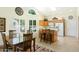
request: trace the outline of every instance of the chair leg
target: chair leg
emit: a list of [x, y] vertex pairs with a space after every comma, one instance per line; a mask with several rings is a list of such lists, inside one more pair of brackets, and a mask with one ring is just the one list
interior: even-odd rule
[[32, 51], [31, 47], [30, 49], [30, 53]]
[[8, 52], [8, 49], [3, 49], [3, 52]]
[[35, 53], [35, 42], [36, 42], [34, 38], [34, 40], [33, 47]]
[[16, 48], [16, 51], [19, 52], [19, 49]]
[[6, 52], [8, 52], [8, 49], [6, 49]]
[[3, 47], [3, 52], [5, 52], [5, 49]]
[[6, 47], [3, 47], [3, 52], [8, 52], [8, 47], [4, 48]]

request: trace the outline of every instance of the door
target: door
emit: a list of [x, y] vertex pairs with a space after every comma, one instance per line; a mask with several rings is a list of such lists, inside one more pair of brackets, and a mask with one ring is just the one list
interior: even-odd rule
[[70, 36], [76, 36], [76, 30], [77, 32], [76, 27], [77, 29], [76, 23], [76, 19], [71, 19], [73, 20], [68, 20], [67, 25], [66, 23], [67, 27], [67, 35]]

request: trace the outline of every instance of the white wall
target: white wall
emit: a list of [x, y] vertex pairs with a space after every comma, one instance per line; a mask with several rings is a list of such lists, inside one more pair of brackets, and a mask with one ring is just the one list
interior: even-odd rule
[[[27, 17], [27, 13], [24, 11], [28, 11], [26, 10], [28, 9], [24, 8], [23, 7], [24, 13], [22, 16], [18, 16], [15, 12], [15, 7], [3, 7], [5, 8], [1, 7], [0, 8], [0, 17], [2, 17], [6, 18], [6, 31], [7, 33], [10, 28], [9, 26], [10, 24], [10, 20], [13, 20], [14, 18], [21, 19], [26, 19], [24, 20], [28, 21]], [[29, 23], [26, 23], [26, 27], [28, 28], [27, 24]]]
[[[8, 35], [8, 30], [12, 27], [8, 27], [10, 26], [10, 20], [13, 20], [15, 18], [19, 19], [19, 18], [27, 20], [26, 12], [23, 12], [25, 13], [21, 16], [18, 16], [15, 12], [15, 7], [0, 7], [0, 17], [6, 18], [6, 35]], [[27, 9], [23, 8], [24, 11]], [[2, 38], [1, 35], [0, 38]], [[1, 42], [3, 41], [1, 40], [0, 40]], [[27, 24], [27, 23], [26, 22], [26, 24]], [[27, 27], [27, 26], [26, 25], [26, 27]]]
[[[6, 18], [6, 35], [10, 34], [9, 33], [9, 30], [12, 29], [14, 29], [9, 25], [11, 25], [11, 21], [16, 18], [17, 19], [24, 19], [25, 21], [25, 30], [26, 32], [29, 28], [29, 20], [32, 19], [36, 20], [39, 19], [39, 15], [34, 16], [30, 15], [28, 15], [28, 11], [29, 9], [33, 9], [34, 8], [30, 7], [25, 8], [27, 7], [22, 7], [22, 8], [24, 12], [25, 13], [21, 16], [18, 16], [15, 12], [15, 7], [0, 7], [0, 17]], [[0, 46], [2, 44], [2, 40], [0, 40]], [[2, 39], [1, 35], [0, 34], [0, 39]], [[38, 25], [38, 21], [37, 20], [37, 25]], [[38, 14], [38, 13], [37, 12], [37, 14]], [[37, 26], [37, 27], [38, 27], [38, 26]]]
[[[51, 9], [46, 7], [45, 7], [43, 11], [41, 9], [41, 12], [39, 12], [41, 16], [42, 16], [42, 15], [47, 17], [49, 20], [54, 17], [63, 17], [65, 20], [65, 26], [66, 24], [65, 28], [66, 26], [65, 31], [66, 29], [65, 33], [66, 31], [65, 35], [67, 36], [71, 36], [78, 37], [78, 29], [77, 31], [78, 25], [77, 27], [78, 23], [77, 11], [77, 7], [58, 7], [57, 6], [56, 11], [49, 10]], [[73, 17], [73, 19], [71, 20], [68, 19], [68, 15], [69, 16], [72, 15]], [[60, 33], [60, 32], [64, 30], [62, 30], [64, 28], [62, 27], [61, 27], [61, 31], [60, 30], [59, 35], [62, 35], [63, 33], [64, 32]], [[39, 26], [39, 21], [37, 24], [38, 28]], [[41, 20], [41, 17], [38, 19], [36, 20]], [[46, 9], [46, 10], [45, 11], [45, 9]], [[38, 14], [38, 16], [39, 16], [39, 15]], [[32, 18], [32, 17], [31, 16], [31, 18]]]
[[78, 37], [79, 40], [79, 8], [78, 6], [77, 12], [78, 22], [77, 20], [78, 26], [77, 24], [77, 29], [78, 33], [77, 31]]
[[[77, 20], [77, 8], [74, 7], [71, 7], [69, 8], [69, 7], [64, 8], [63, 6], [62, 8], [57, 8], [57, 10], [56, 11], [52, 11], [52, 13], [49, 12], [49, 14], [48, 13], [45, 13], [48, 14], [48, 18], [50, 19], [51, 18], [56, 16], [56, 17], [64, 17], [66, 22], [66, 35], [69, 35], [69, 36], [78, 36], [77, 29], [79, 28], [77, 26], [78, 24], [77, 21], [79, 21]], [[25, 7], [22, 7], [24, 11], [24, 14], [22, 16], [19, 16], [15, 13], [15, 7], [0, 7], [0, 17], [3, 17], [6, 18], [6, 32], [8, 34], [8, 30], [12, 28], [8, 26], [10, 26], [10, 20], [14, 19], [14, 18], [17, 18], [17, 19], [25, 19], [25, 24], [27, 25], [25, 27], [27, 31], [29, 29], [28, 23], [29, 24], [29, 19], [36, 19], [36, 20], [41, 20], [43, 18], [41, 16], [37, 10], [36, 11], [38, 14], [36, 16], [30, 16], [30, 15], [28, 15], [28, 11], [31, 8], [27, 7], [26, 9]], [[74, 16], [73, 20], [70, 20], [68, 18], [69, 15], [73, 15]], [[37, 27], [39, 29], [39, 21], [37, 21]], [[30, 7], [34, 9], [33, 7]], [[1, 39], [1, 36], [0, 36], [0, 39]], [[2, 41], [0, 40], [0, 42]], [[78, 10], [79, 10], [79, 7]], [[79, 15], [79, 13], [78, 14]], [[46, 11], [45, 11], [46, 12]], [[79, 11], [78, 11], [79, 12]]]
[[[65, 18], [66, 26], [65, 31], [66, 29], [66, 35], [69, 36], [75, 36], [76, 38], [77, 34], [77, 30], [76, 32], [77, 28], [77, 25], [76, 27], [77, 22], [76, 13], [77, 9], [73, 7], [69, 7], [71, 8], [67, 7], [69, 8], [65, 7], [67, 8], [62, 7], [64, 8], [58, 8], [58, 12], [57, 10], [58, 13], [59, 11], [58, 16], [63, 17]], [[71, 14], [74, 18], [71, 20], [68, 19], [68, 15], [69, 17]]]
[[[69, 36], [73, 36], [77, 37], [77, 23], [78, 25], [77, 20], [77, 8], [75, 7], [58, 7], [57, 6], [56, 11], [52, 11], [52, 13], [48, 13], [48, 16], [47, 16], [49, 19], [55, 17], [63, 17], [65, 19], [66, 25], [66, 35]], [[69, 17], [71, 14], [74, 18], [71, 20], [68, 19], [68, 15]], [[44, 14], [46, 12], [45, 10]]]

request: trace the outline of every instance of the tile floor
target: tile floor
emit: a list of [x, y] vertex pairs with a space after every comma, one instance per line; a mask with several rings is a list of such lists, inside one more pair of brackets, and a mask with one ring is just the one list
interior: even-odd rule
[[[57, 52], [79, 52], [79, 39], [78, 39], [74, 37], [58, 37], [58, 40], [55, 42], [51, 44], [43, 42], [39, 42], [41, 41], [38, 39], [36, 39], [36, 44], [44, 47], [54, 51]], [[0, 49], [0, 51], [1, 51], [1, 50]]]
[[58, 38], [57, 42], [51, 44], [47, 43], [41, 42], [38, 40], [37, 39], [37, 44], [45, 47], [53, 50], [53, 51], [60, 52], [79, 52], [79, 39], [78, 39], [74, 37], [58, 37]]

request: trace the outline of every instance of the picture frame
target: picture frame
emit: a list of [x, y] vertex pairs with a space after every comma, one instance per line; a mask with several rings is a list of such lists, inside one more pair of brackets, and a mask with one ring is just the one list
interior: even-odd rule
[[6, 30], [6, 19], [4, 18], [0, 18], [0, 32], [5, 32]]

